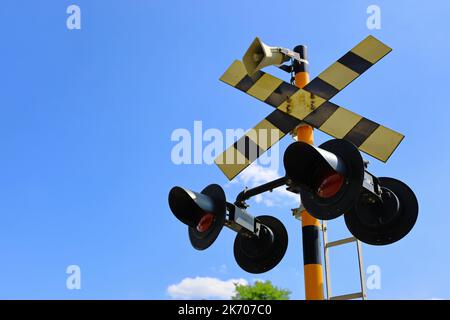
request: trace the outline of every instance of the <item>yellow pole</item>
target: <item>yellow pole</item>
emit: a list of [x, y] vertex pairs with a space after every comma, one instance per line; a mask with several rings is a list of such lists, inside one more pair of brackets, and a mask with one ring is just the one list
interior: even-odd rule
[[[323, 279], [323, 274], [320, 249], [320, 239], [319, 235], [320, 229], [320, 222], [309, 214], [306, 210], [301, 211], [302, 231], [303, 253], [304, 266], [305, 300], [324, 300]], [[308, 63], [294, 61], [295, 83], [297, 87], [302, 88], [309, 82]], [[306, 125], [300, 125], [297, 130], [297, 135], [298, 141], [306, 142], [313, 145], [314, 141], [313, 127]], [[301, 59], [307, 60], [306, 46], [298, 46], [293, 50], [300, 54]]]

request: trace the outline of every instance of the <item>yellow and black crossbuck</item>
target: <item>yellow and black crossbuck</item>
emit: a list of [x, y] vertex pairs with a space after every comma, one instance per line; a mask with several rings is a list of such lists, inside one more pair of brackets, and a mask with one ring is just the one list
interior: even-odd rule
[[357, 45], [301, 89], [269, 74], [258, 70], [254, 75], [249, 76], [242, 62], [238, 60], [234, 61], [222, 76], [220, 80], [272, 106], [276, 109], [214, 160], [230, 181], [273, 145], [303, 122], [316, 128], [336, 138], [345, 139], [353, 143], [362, 151], [382, 161], [386, 162], [403, 139], [403, 135], [335, 104], [329, 101], [335, 95], [386, 55], [393, 50], [372, 36], [368, 36]]

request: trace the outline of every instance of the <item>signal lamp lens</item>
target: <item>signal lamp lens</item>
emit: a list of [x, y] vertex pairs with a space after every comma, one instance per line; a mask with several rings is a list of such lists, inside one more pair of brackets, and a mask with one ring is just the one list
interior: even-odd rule
[[323, 178], [319, 181], [321, 181], [318, 185], [318, 187], [316, 191], [317, 195], [322, 198], [329, 198], [334, 196], [338, 193], [342, 186], [344, 182], [344, 176], [337, 172], [333, 171], [325, 174]]
[[204, 215], [203, 215], [196, 227], [197, 231], [202, 232], [206, 232], [212, 225], [215, 219], [215, 217], [213, 214], [209, 213], [208, 213]]

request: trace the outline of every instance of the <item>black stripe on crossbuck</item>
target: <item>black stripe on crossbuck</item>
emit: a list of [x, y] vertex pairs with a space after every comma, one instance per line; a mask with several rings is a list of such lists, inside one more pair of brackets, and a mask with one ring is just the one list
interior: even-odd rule
[[316, 109], [309, 114], [309, 115], [305, 117], [304, 121], [314, 127], [318, 128], [336, 111], [339, 107], [333, 103], [326, 101]]
[[356, 145], [358, 148], [379, 126], [379, 124], [368, 119], [364, 118], [363, 118], [342, 138], [349, 141]]
[[339, 90], [333, 86], [324, 81], [318, 77], [316, 77], [304, 87], [304, 91], [305, 90], [318, 96], [326, 100], [330, 99], [339, 92]]
[[290, 97], [294, 94], [300, 89], [286, 82], [282, 82], [274, 91], [264, 102], [276, 108], [278, 107]]
[[289, 115], [278, 109], [277, 109], [272, 112], [272, 113], [268, 115], [265, 119], [271, 123], [285, 134], [286, 134], [293, 130], [301, 121], [294, 117]]
[[239, 82], [235, 87], [236, 88], [239, 90], [246, 92], [266, 73], [263, 72], [258, 70], [251, 76], [247, 75], [242, 79]]
[[350, 51], [345, 54], [345, 55], [341, 57], [338, 61], [340, 63], [359, 74], [361, 74], [371, 67], [373, 64], [356, 54]]
[[240, 152], [242, 154], [251, 162], [252, 162], [258, 158], [265, 150], [261, 148], [253, 141], [247, 136], [246, 135], [234, 143], [234, 148]]

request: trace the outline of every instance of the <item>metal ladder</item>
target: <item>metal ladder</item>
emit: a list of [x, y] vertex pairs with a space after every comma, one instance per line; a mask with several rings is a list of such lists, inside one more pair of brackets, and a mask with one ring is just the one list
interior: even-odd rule
[[[367, 299], [366, 290], [366, 286], [365, 273], [363, 265], [362, 249], [362, 245], [360, 241], [353, 237], [346, 238], [330, 242], [328, 242], [327, 225], [326, 221], [322, 221], [321, 226], [323, 238], [323, 244], [325, 267], [326, 291], [328, 300], [343, 300], [360, 299], [365, 300]], [[348, 294], [336, 296], [332, 296], [331, 291], [330, 269], [329, 254], [328, 250], [333, 247], [334, 247], [350, 243], [356, 242], [357, 253], [358, 257], [359, 271], [360, 285], [361, 291], [359, 292]]]

